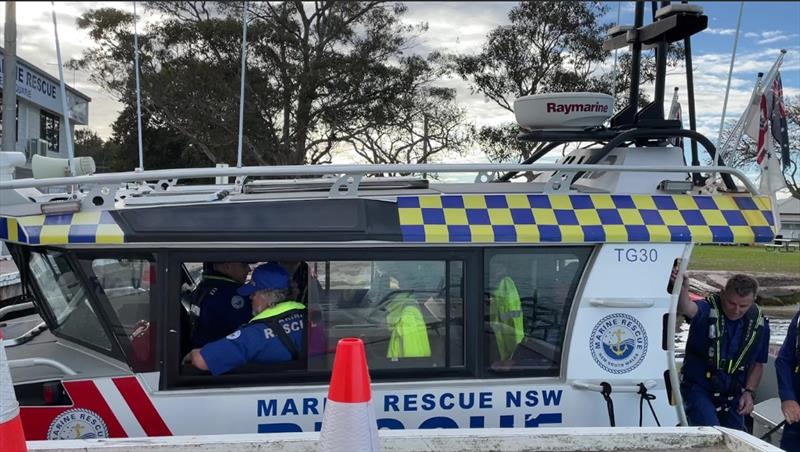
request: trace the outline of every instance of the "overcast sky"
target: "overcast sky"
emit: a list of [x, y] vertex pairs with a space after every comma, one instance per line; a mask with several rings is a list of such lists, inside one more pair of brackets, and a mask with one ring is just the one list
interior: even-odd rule
[[[785, 95], [800, 95], [800, 2], [745, 2], [741, 30], [728, 107], [728, 118], [738, 118], [749, 98], [758, 71], [767, 72], [783, 47], [788, 51], [782, 70]], [[404, 19], [410, 23], [428, 22], [429, 30], [417, 39], [412, 50], [423, 54], [433, 50], [463, 53], [479, 52], [488, 31], [499, 25], [508, 23], [508, 12], [517, 2], [410, 2]], [[716, 141], [740, 2], [692, 2], [702, 5], [710, 19], [708, 29], [692, 38], [695, 69], [695, 88], [699, 130]], [[58, 76], [50, 2], [17, 2], [17, 49], [18, 55], [51, 74]], [[79, 57], [82, 52], [91, 48], [92, 42], [87, 33], [77, 28], [75, 19], [90, 9], [106, 6], [133, 11], [133, 2], [56, 2], [56, 8], [63, 61]], [[65, 71], [66, 82], [91, 98], [89, 128], [108, 138], [111, 132], [110, 125], [116, 118], [121, 106], [111, 96], [89, 81], [87, 73]], [[471, 94], [467, 84], [458, 79], [441, 80], [441, 85], [456, 88], [458, 93], [457, 101], [467, 108], [470, 120], [479, 125], [513, 121], [513, 115], [479, 96]], [[633, 23], [633, 2], [616, 3], [610, 2], [605, 21], [615, 23], [620, 8], [621, 24]], [[685, 76], [682, 67], [671, 72], [667, 79], [668, 94], [678, 85], [684, 104], [684, 118], [688, 115], [685, 105]], [[145, 16], [144, 21], [158, 20], [157, 16]], [[138, 12], [142, 15], [142, 3], [137, 3]], [[3, 1], [0, 14], [5, 15], [5, 5]], [[606, 66], [611, 70], [613, 57]]]

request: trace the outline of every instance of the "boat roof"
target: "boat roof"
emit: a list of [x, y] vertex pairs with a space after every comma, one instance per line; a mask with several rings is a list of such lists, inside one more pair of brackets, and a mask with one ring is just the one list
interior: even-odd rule
[[[241, 174], [280, 176], [291, 171], [283, 167], [233, 168], [224, 173], [210, 169], [193, 171], [181, 170], [176, 177], [152, 182], [161, 172], [87, 176], [62, 180], [43, 180], [44, 185], [79, 181], [82, 189], [60, 197], [51, 195], [29, 196], [30, 202], [0, 210], [0, 240], [32, 245], [100, 246], [206, 244], [365, 242], [443, 244], [488, 243], [574, 243], [637, 242], [751, 243], [772, 241], [775, 233], [770, 200], [753, 192], [704, 194], [605, 193], [594, 189], [565, 189], [550, 183], [586, 170], [618, 171], [687, 172], [687, 167], [642, 168], [607, 165], [462, 165], [399, 165], [331, 167], [294, 167], [294, 173], [329, 176], [322, 179], [249, 180]], [[477, 183], [432, 183], [420, 177], [370, 178], [368, 174], [413, 172], [430, 174], [454, 169], [462, 171], [479, 169]], [[523, 170], [553, 171], [552, 181], [528, 183], [493, 183], [500, 171]], [[178, 185], [177, 176], [200, 178], [222, 175], [238, 177], [234, 184]], [[35, 182], [10, 181], [0, 186], [32, 187]], [[740, 172], [719, 166], [719, 170], [746, 180]]]

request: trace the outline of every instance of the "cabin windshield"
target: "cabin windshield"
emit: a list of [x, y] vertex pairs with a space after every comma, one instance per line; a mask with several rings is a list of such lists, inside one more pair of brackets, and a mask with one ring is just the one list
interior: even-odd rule
[[111, 351], [111, 342], [101, 326], [97, 313], [91, 304], [87, 295], [87, 291], [77, 275], [75, 270], [65, 253], [53, 250], [44, 252], [32, 252], [29, 265], [32, 277], [39, 292], [40, 297], [52, 315], [53, 331], [93, 346], [107, 351]]
[[47, 321], [53, 333], [127, 362], [136, 371], [154, 370], [155, 351], [152, 332], [151, 275], [155, 274], [155, 260], [151, 254], [113, 251], [70, 251], [50, 249], [37, 249], [30, 252], [28, 263], [33, 291], [39, 299]]

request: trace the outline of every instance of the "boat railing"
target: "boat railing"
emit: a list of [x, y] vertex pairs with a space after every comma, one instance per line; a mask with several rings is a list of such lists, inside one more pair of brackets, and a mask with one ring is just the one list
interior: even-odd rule
[[[136, 186], [130, 188], [125, 185], [139, 183], [138, 195], [146, 195], [155, 191], [162, 191], [182, 180], [234, 177], [236, 182], [223, 191], [220, 185], [211, 186], [219, 198], [225, 197], [226, 192], [242, 193], [245, 180], [252, 177], [269, 177], [278, 178], [318, 176], [331, 178], [329, 197], [357, 197], [361, 183], [368, 175], [399, 174], [466, 173], [477, 173], [474, 183], [486, 183], [498, 181], [499, 174], [513, 172], [553, 172], [552, 176], [540, 191], [547, 193], [568, 193], [574, 181], [586, 172], [684, 173], [690, 173], [694, 169], [683, 165], [663, 166], [635, 166], [584, 164], [521, 164], [462, 163], [456, 164], [395, 164], [373, 165], [304, 165], [169, 169], [98, 174], [81, 176], [40, 179], [31, 178], [0, 182], [0, 190], [65, 186], [73, 188], [71, 199], [75, 201], [82, 197], [93, 193], [113, 196], [120, 189], [137, 190]], [[758, 190], [740, 169], [722, 166], [707, 166], [702, 169], [711, 173], [715, 172], [732, 176], [740, 181], [743, 187], [751, 194], [758, 194]], [[83, 187], [83, 191], [78, 191], [76, 187]]]

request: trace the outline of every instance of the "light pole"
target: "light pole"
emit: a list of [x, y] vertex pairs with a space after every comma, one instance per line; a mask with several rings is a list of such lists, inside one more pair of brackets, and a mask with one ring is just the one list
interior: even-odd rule
[[14, 1], [6, 1], [6, 11], [4, 45], [4, 67], [3, 94], [3, 112], [2, 125], [3, 129], [2, 152], [14, 152], [16, 148], [17, 137], [16, 132], [16, 40], [16, 6]]

